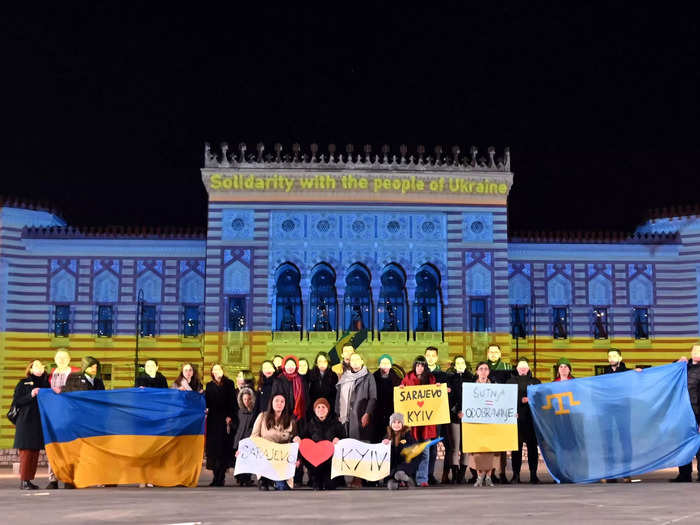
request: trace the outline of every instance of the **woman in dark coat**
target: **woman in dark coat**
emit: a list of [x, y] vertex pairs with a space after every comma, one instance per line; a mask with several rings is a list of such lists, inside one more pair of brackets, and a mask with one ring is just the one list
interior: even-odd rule
[[214, 477], [210, 486], [224, 486], [226, 470], [233, 465], [234, 454], [233, 449], [233, 438], [235, 434], [235, 418], [234, 397], [235, 385], [233, 381], [224, 375], [221, 365], [216, 364], [212, 367], [211, 374], [212, 380], [207, 385], [205, 391], [205, 397], [207, 409], [206, 428], [206, 468], [213, 471]]
[[463, 383], [468, 382], [473, 382], [473, 377], [468, 368], [467, 362], [463, 356], [457, 356], [454, 360], [453, 367], [448, 370], [447, 376], [448, 378], [447, 383], [450, 390], [448, 394], [450, 413], [450, 442], [451, 456], [450, 467], [452, 474], [452, 483], [466, 484], [465, 476], [468, 465], [468, 454], [462, 451], [461, 421], [462, 415], [462, 399]]
[[256, 401], [254, 411], [255, 416], [267, 410], [272, 398], [272, 391], [276, 376], [276, 369], [272, 361], [266, 360], [261, 364], [261, 368], [258, 379], [256, 397]]
[[[337, 416], [330, 411], [330, 402], [324, 398], [318, 398], [313, 405], [313, 415], [308, 418], [301, 426], [300, 439], [310, 439], [315, 442], [324, 441], [330, 441], [335, 444], [341, 439], [345, 437], [343, 425], [338, 420]], [[330, 458], [316, 467], [315, 467], [305, 460], [303, 460], [309, 472], [309, 476], [312, 488], [315, 490], [331, 490], [335, 489], [336, 485], [330, 477], [332, 458]]]
[[144, 373], [138, 375], [135, 381], [135, 387], [152, 388], [168, 388], [168, 384], [166, 379], [158, 370], [158, 362], [154, 359], [148, 359], [144, 365]]
[[373, 427], [373, 437], [372, 442], [379, 443], [386, 436], [386, 430], [389, 425], [389, 418], [393, 412], [394, 398], [394, 387], [401, 385], [401, 378], [393, 367], [393, 360], [388, 354], [384, 354], [379, 358], [378, 362], [379, 368], [373, 373], [376, 385], [377, 397], [374, 413], [371, 419], [371, 423]]
[[38, 402], [36, 397], [40, 388], [50, 388], [50, 384], [43, 365], [40, 361], [36, 360], [28, 364], [25, 373], [25, 377], [19, 381], [14, 391], [13, 402], [19, 413], [17, 417], [14, 447], [19, 449], [21, 489], [38, 489], [39, 487], [32, 483], [36, 473], [40, 449], [44, 449], [44, 443]]
[[329, 366], [329, 355], [325, 352], [319, 352], [316, 357], [314, 362], [314, 366], [309, 372], [307, 376], [309, 409], [309, 417], [313, 412], [313, 406], [316, 400], [320, 398], [325, 398], [330, 404], [331, 408], [331, 412], [334, 412], [334, 406], [336, 389], [335, 386], [338, 381], [338, 376]]
[[82, 357], [81, 366], [82, 373], [78, 374], [71, 373], [60, 393], [76, 391], [97, 390], [105, 390], [105, 386], [103, 381], [100, 377], [100, 363], [96, 358], [89, 356]]

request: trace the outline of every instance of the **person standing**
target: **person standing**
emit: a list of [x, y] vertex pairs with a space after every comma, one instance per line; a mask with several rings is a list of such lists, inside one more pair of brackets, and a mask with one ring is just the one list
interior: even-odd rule
[[257, 417], [258, 414], [266, 411], [272, 398], [272, 391], [276, 376], [276, 368], [272, 361], [266, 359], [261, 365], [257, 385], [257, 392], [255, 404], [254, 413]]
[[298, 359], [293, 354], [285, 357], [283, 364], [282, 372], [278, 374], [272, 388], [272, 397], [279, 393], [284, 395], [287, 401], [287, 405], [297, 420], [302, 420], [306, 414], [306, 391], [304, 381], [298, 372]]
[[[700, 344], [694, 344], [691, 350], [691, 359], [689, 360], [685, 357], [681, 357], [680, 361], [687, 362], [687, 380], [690, 402], [696, 419], [696, 423], [700, 423]], [[692, 482], [692, 461], [688, 464], [679, 466], [679, 472], [677, 477], [670, 480], [672, 482]], [[700, 482], [700, 449], [696, 455], [698, 478]]]
[[20, 489], [25, 490], [39, 489], [39, 487], [32, 482], [35, 478], [40, 450], [44, 449], [44, 443], [38, 402], [36, 397], [40, 388], [49, 388], [50, 384], [44, 366], [38, 359], [29, 363], [25, 371], [25, 377], [20, 380], [14, 389], [13, 403], [19, 411], [15, 424], [16, 428], [13, 447], [18, 449], [20, 462]]
[[540, 483], [537, 474], [539, 454], [532, 416], [527, 395], [527, 386], [540, 384], [539, 380], [533, 377], [529, 365], [529, 361], [525, 358], [521, 358], [518, 362], [516, 368], [517, 376], [513, 377], [507, 382], [518, 386], [517, 402], [518, 451], [511, 452], [513, 476], [511, 483], [516, 484], [520, 483], [520, 474], [522, 463], [522, 446], [524, 442], [527, 446], [528, 463], [530, 474], [530, 484]]
[[[375, 410], [377, 396], [376, 385], [373, 375], [369, 373], [360, 355], [354, 352], [349, 358], [349, 369], [342, 374], [336, 386], [336, 398], [335, 407], [339, 420], [344, 427], [345, 435], [349, 438], [367, 442], [372, 439], [371, 415]], [[357, 477], [353, 482], [352, 486], [356, 488], [361, 487], [361, 480]]]
[[166, 379], [158, 370], [158, 362], [154, 359], [148, 359], [144, 365], [144, 373], [138, 375], [135, 381], [135, 387], [144, 388], [168, 388], [168, 383]]
[[[437, 435], [444, 438], [441, 446], [439, 442], [436, 446], [430, 447], [429, 454], [429, 474], [428, 483], [435, 486], [438, 482], [434, 475], [435, 465], [437, 459], [438, 447], [444, 447], [445, 458], [443, 462], [443, 472], [442, 483], [449, 483], [448, 475], [449, 471], [447, 466], [452, 453], [450, 449], [449, 434], [449, 424], [444, 425], [437, 425]], [[428, 371], [435, 377], [436, 384], [447, 383], [447, 373], [441, 369], [438, 363], [438, 356], [439, 352], [436, 346], [428, 346], [424, 352], [424, 357], [426, 358]]]
[[468, 454], [462, 451], [462, 401], [463, 383], [468, 382], [473, 382], [473, 377], [468, 368], [466, 360], [463, 356], [457, 356], [454, 360], [453, 366], [448, 372], [448, 383], [450, 390], [448, 394], [450, 413], [450, 448], [451, 452], [450, 461], [452, 477], [452, 483], [466, 484], [466, 470], [468, 466]]
[[[61, 348], [55, 353], [54, 360], [56, 366], [49, 375], [49, 382], [52, 389], [57, 394], [61, 392], [69, 378], [71, 374], [80, 372], [79, 368], [69, 366], [71, 358], [68, 352], [65, 348]], [[48, 470], [48, 474], [49, 482], [46, 489], [59, 489], [58, 482], [49, 461]], [[64, 488], [74, 488], [72, 484], [64, 484]]]
[[570, 360], [562, 356], [556, 363], [557, 372], [556, 379], [555, 377], [554, 382], [563, 381], [574, 379], [574, 377], [572, 374], [572, 366]]
[[200, 380], [199, 380], [197, 371], [191, 363], [186, 363], [182, 365], [179, 375], [173, 383], [172, 382], [171, 388], [180, 390], [181, 391], [194, 391], [199, 393], [203, 393], [203, 386]]
[[105, 386], [103, 381], [100, 376], [100, 364], [98, 360], [90, 356], [82, 357], [81, 363], [82, 373], [80, 374], [71, 373], [61, 391], [62, 393], [75, 391], [96, 390], [105, 390]]
[[206, 468], [213, 471], [214, 476], [210, 486], [224, 486], [226, 470], [233, 465], [234, 454], [233, 449], [233, 438], [236, 432], [234, 403], [235, 397], [235, 385], [233, 381], [224, 375], [224, 371], [220, 364], [214, 364], [211, 370], [212, 381], [206, 384], [205, 397], [207, 410], [206, 425]]
[[390, 416], [394, 413], [393, 409], [394, 401], [394, 388], [401, 384], [401, 379], [393, 368], [393, 360], [389, 354], [383, 354], [378, 361], [379, 367], [373, 374], [376, 385], [377, 397], [375, 408], [372, 418], [373, 435], [372, 442], [377, 443], [381, 442], [384, 438], [386, 434]]
[[335, 386], [338, 381], [338, 377], [336, 373], [329, 368], [329, 355], [325, 352], [319, 352], [316, 356], [313, 367], [308, 374], [308, 399], [311, 410], [316, 400], [320, 398], [326, 399], [331, 405], [331, 412], [335, 412], [334, 401], [335, 403]]
[[[469, 466], [477, 471], [477, 478], [474, 483], [474, 487], [479, 487], [483, 486], [494, 487], [491, 477], [491, 473], [494, 467], [494, 463], [500, 454], [499, 452], [480, 452], [470, 454], [469, 461]], [[475, 383], [492, 383], [490, 377], [491, 370], [488, 362], [484, 361], [477, 364]]]
[[[244, 388], [239, 389], [237, 397], [238, 409], [236, 430], [233, 441], [234, 456], [241, 440], [250, 437], [255, 419], [256, 415], [254, 411], [256, 402], [256, 396], [254, 390], [247, 386], [242, 387]], [[249, 472], [235, 476], [240, 486], [249, 486], [254, 483]]]
[[[403, 379], [400, 386], [412, 386], [436, 384], [435, 376], [428, 369], [427, 359], [423, 356], [417, 356], [414, 361], [413, 368]], [[432, 446], [425, 449], [423, 453], [423, 458], [419, 461], [416, 477], [416, 481], [419, 486], [424, 487], [429, 486], [429, 477], [431, 473], [429, 469], [430, 464], [431, 450], [436, 447]], [[416, 442], [421, 442], [431, 440], [437, 437], [437, 429], [436, 425], [427, 425], [423, 426], [415, 426], [411, 428], [411, 433]]]

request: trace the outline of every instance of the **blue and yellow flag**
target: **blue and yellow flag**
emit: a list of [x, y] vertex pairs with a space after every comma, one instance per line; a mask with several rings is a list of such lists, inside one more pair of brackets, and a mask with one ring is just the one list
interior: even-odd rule
[[132, 388], [107, 391], [87, 391], [56, 394], [49, 389], [40, 389], [38, 397], [47, 455], [53, 471], [60, 480], [81, 487], [103, 484], [151, 483], [158, 486], [196, 486], [201, 472], [204, 447], [205, 400], [201, 394], [168, 389]]
[[641, 372], [632, 371], [530, 386], [528, 390], [529, 403], [533, 416], [538, 442], [548, 468], [555, 481], [582, 483], [631, 476], [655, 470], [689, 463], [700, 447], [700, 435], [690, 403], [687, 387], [687, 370], [685, 362], [646, 369]]
[[441, 437], [427, 441], [421, 442], [405, 447], [400, 451], [403, 456], [407, 464], [415, 458], [424, 452], [425, 449], [430, 447], [434, 445], [443, 440], [443, 438]]

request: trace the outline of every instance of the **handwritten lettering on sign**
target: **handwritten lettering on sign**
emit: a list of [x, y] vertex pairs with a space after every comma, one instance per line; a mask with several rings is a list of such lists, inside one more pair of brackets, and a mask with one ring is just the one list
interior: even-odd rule
[[239, 453], [236, 460], [234, 475], [245, 473], [255, 474], [273, 480], [281, 481], [293, 478], [298, 454], [298, 444], [294, 443], [286, 444], [279, 444], [260, 438], [256, 437], [241, 440], [238, 449]]
[[336, 443], [332, 461], [331, 478], [344, 475], [357, 477], [370, 481], [377, 481], [385, 478], [390, 472], [390, 466], [391, 450], [390, 445], [365, 443], [354, 439], [344, 439]]
[[462, 391], [462, 408], [463, 416], [462, 421], [468, 423], [478, 423], [517, 424], [517, 384], [496, 384], [464, 383]]
[[406, 426], [420, 426], [445, 424], [450, 422], [449, 406], [447, 388], [445, 384], [425, 385], [398, 387], [394, 387], [394, 411], [404, 414]]

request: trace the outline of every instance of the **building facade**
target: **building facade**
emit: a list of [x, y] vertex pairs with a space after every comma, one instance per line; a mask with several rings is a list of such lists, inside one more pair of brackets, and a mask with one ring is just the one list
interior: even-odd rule
[[[107, 388], [131, 387], [137, 366], [152, 357], [158, 359], [162, 371], [171, 382], [181, 364], [189, 361], [207, 374], [212, 363], [221, 362], [230, 375], [241, 369], [257, 370], [263, 359], [292, 353], [308, 359], [352, 340], [372, 369], [381, 354], [388, 353], [405, 368], [428, 346], [438, 347], [443, 368], [458, 354], [474, 363], [483, 358], [488, 343], [500, 344], [506, 360], [527, 355], [542, 380], [552, 379], [554, 362], [563, 355], [571, 359], [576, 376], [592, 375], [606, 360], [607, 347], [619, 347], [628, 366], [664, 364], [687, 352], [699, 335], [700, 224], [693, 212], [666, 214], [641, 225], [633, 235], [507, 235], [507, 201], [513, 178], [507, 149], [499, 160], [491, 147], [482, 158], [474, 147], [464, 157], [456, 147], [447, 155], [438, 147], [428, 155], [421, 146], [412, 155], [403, 147], [393, 155], [386, 146], [376, 155], [366, 146], [359, 155], [349, 146], [342, 155], [332, 146], [322, 155], [315, 144], [306, 153], [296, 144], [287, 155], [278, 144], [268, 154], [261, 143], [251, 155], [242, 144], [234, 153], [224, 143], [216, 151], [207, 145], [201, 175], [209, 196], [207, 231], [180, 231], [121, 229], [75, 229], [50, 211], [5, 201], [0, 210], [0, 386], [6, 411], [16, 384], [30, 359], [52, 363], [56, 348], [68, 348], [76, 364], [84, 354], [101, 359]], [[14, 428], [5, 420], [0, 427], [0, 447], [10, 447]]]

